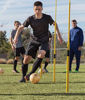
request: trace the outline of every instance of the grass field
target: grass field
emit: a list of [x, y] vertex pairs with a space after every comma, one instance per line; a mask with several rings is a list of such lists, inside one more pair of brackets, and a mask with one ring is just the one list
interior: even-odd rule
[[[21, 77], [21, 72], [20, 74], [16, 74], [12, 73], [12, 65], [1, 64], [0, 67], [1, 68], [3, 68], [5, 72], [4, 73], [3, 75], [0, 75], [0, 100], [85, 100], [85, 65], [81, 65], [80, 72], [78, 73], [74, 73], [75, 67], [75, 65], [73, 65], [73, 69], [72, 67], [73, 73], [70, 73], [69, 91], [69, 92], [70, 93], [66, 94], [66, 74], [62, 72], [64, 72], [65, 71], [66, 65], [62, 64], [63, 65], [56, 65], [56, 81], [57, 82], [53, 83], [53, 69], [52, 65], [49, 65], [48, 67], [49, 73], [47, 73], [43, 74], [41, 79], [39, 83], [37, 84], [31, 84], [30, 82], [26, 83], [19, 83], [19, 81]], [[31, 68], [30, 66], [32, 65], [29, 65], [29, 72]], [[18, 70], [20, 70], [20, 66], [18, 66]]]

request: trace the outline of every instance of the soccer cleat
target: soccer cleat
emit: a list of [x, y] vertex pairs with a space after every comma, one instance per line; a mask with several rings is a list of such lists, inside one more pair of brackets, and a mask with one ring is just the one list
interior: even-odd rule
[[76, 70], [73, 72], [77, 73], [80, 71]]
[[73, 71], [69, 70], [69, 74], [70, 73]]
[[22, 78], [19, 82], [26, 82], [25, 79], [26, 78]]
[[45, 68], [44, 67], [45, 73], [48, 73], [48, 70]]
[[26, 83], [27, 81], [28, 83], [29, 79], [26, 75], [24, 78]]
[[18, 73], [20, 72], [16, 70], [12, 70], [13, 73]]

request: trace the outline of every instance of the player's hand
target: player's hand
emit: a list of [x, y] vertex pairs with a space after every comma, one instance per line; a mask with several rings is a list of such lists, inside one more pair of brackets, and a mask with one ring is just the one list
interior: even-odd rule
[[82, 47], [80, 47], [82, 46], [78, 47], [78, 51], [81, 51]]
[[13, 44], [12, 46], [12, 50], [15, 51], [15, 48]]
[[13, 42], [15, 45], [18, 41], [16, 38], [14, 38]]

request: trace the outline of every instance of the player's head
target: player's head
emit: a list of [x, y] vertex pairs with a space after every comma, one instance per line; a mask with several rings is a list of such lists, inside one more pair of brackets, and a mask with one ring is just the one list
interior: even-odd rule
[[34, 4], [34, 13], [38, 15], [42, 13], [43, 7], [43, 6], [42, 2], [38, 1], [37, 0]]
[[14, 21], [14, 26], [16, 30], [21, 24], [19, 21]]
[[74, 18], [72, 21], [72, 26], [74, 29], [77, 25], [77, 22]]

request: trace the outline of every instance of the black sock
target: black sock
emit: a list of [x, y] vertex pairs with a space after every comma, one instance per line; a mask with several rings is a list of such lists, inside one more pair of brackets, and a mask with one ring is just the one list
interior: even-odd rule
[[38, 67], [40, 70], [41, 66], [41, 63], [40, 66]]
[[22, 65], [23, 63], [24, 58], [22, 56], [21, 61]]
[[23, 64], [22, 67], [22, 77], [24, 78], [26, 76], [28, 69], [28, 64]]
[[35, 72], [40, 65], [41, 65], [42, 59], [43, 58], [38, 58], [34, 64], [33, 65], [32, 71], [27, 75], [29, 79], [29, 77], [30, 75]]
[[45, 68], [46, 70], [46, 68], [48, 64], [48, 62], [45, 62], [44, 70]]
[[17, 64], [17, 60], [14, 60], [14, 67], [13, 65], [14, 68], [12, 69], [16, 70]]

